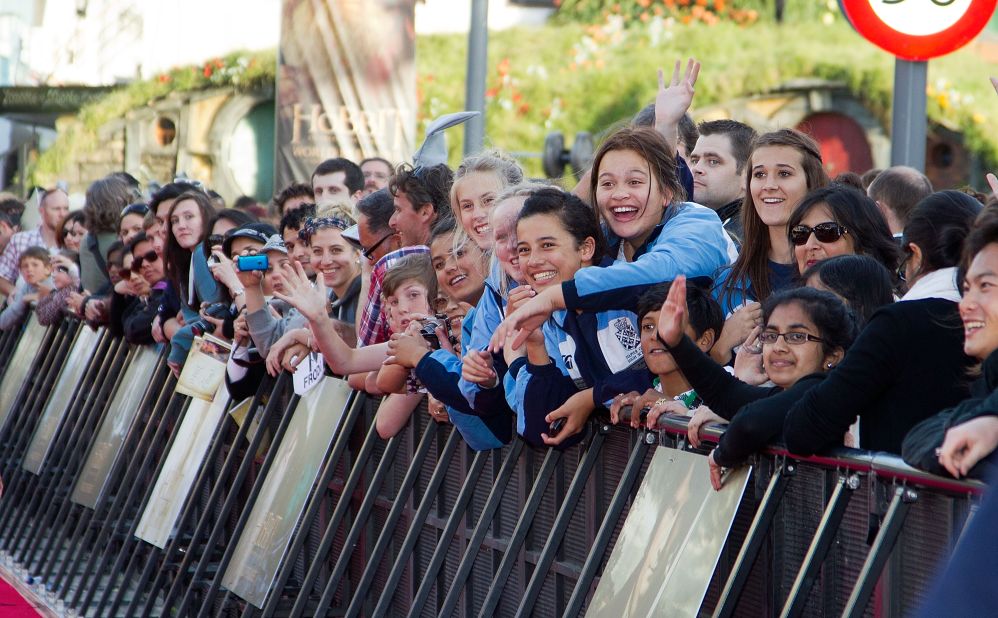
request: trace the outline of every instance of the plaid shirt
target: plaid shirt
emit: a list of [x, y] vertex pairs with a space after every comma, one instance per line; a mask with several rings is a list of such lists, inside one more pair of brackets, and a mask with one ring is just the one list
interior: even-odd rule
[[374, 266], [372, 270], [368, 301], [360, 323], [360, 345], [372, 345], [387, 341], [391, 334], [387, 321], [382, 310], [382, 283], [387, 270], [402, 258], [409, 255], [429, 254], [429, 248], [423, 245], [405, 247], [389, 253], [382, 257]]
[[52, 254], [58, 251], [58, 247], [48, 247], [44, 241], [40, 229], [24, 231], [12, 235], [6, 247], [0, 256], [0, 276], [13, 284], [18, 280], [19, 272], [19, 259], [23, 251], [32, 246], [40, 246], [45, 248]]

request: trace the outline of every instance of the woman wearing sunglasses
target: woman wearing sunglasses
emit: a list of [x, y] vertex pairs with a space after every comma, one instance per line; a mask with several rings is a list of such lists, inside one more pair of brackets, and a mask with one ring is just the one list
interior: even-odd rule
[[908, 290], [901, 300], [875, 312], [849, 352], [826, 380], [809, 391], [790, 409], [785, 426], [786, 446], [793, 452], [804, 456], [834, 446], [857, 416], [860, 420], [859, 447], [900, 454], [903, 438], [914, 425], [942, 409], [955, 405], [968, 395], [967, 372], [973, 360], [963, 352], [963, 328], [958, 314], [956, 277], [964, 240], [983, 206], [972, 197], [957, 191], [942, 191], [927, 196], [914, 208], [904, 231], [905, 271]]
[[[838, 364], [854, 340], [857, 329], [852, 314], [836, 296], [828, 292], [807, 288], [786, 290], [769, 297], [763, 304], [763, 331], [757, 336], [762, 346], [763, 365], [774, 386], [752, 386], [732, 376], [706, 354], [686, 334], [686, 277], [680, 277], [673, 284], [659, 314], [658, 327], [659, 336], [669, 348], [675, 362], [704, 403], [690, 421], [690, 441], [699, 446], [699, 429], [704, 418], [731, 420], [730, 426], [709, 458], [711, 484], [717, 491], [722, 487], [722, 467], [738, 465], [752, 453], [781, 436], [785, 415], [791, 404], [820, 382], [826, 373]], [[659, 416], [664, 412], [686, 414], [682, 401], [659, 401], [648, 413], [648, 427], [655, 427]], [[844, 429], [839, 436], [840, 445], [845, 434]]]
[[900, 257], [900, 252], [881, 213], [873, 200], [852, 187], [838, 184], [833, 185], [810, 192], [793, 211], [787, 223], [789, 237], [793, 250], [798, 273], [803, 273], [822, 260], [839, 255], [869, 255], [881, 263], [892, 273], [896, 270]]

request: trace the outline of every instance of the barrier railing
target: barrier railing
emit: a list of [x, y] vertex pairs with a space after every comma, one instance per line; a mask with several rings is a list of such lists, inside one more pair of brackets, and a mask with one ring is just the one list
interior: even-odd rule
[[[586, 613], [646, 470], [655, 454], [687, 449], [683, 419], [664, 417], [657, 432], [633, 431], [595, 419], [583, 444], [564, 451], [535, 449], [518, 439], [500, 450], [473, 453], [450, 426], [437, 424], [421, 409], [395, 438], [382, 441], [374, 430], [375, 401], [331, 377], [301, 397], [292, 393], [289, 375], [262, 381], [253, 399], [231, 403], [222, 386], [211, 403], [178, 395], [162, 354], [68, 322], [45, 330], [32, 322], [22, 333], [0, 335], [0, 466], [6, 486], [0, 506], [0, 549], [7, 567], [30, 582], [55, 609], [90, 616], [234, 615], [253, 616], [580, 615]], [[701, 604], [689, 613], [731, 615], [903, 615], [915, 608], [937, 565], [950, 549], [983, 486], [917, 472], [890, 455], [843, 449], [822, 457], [800, 458], [775, 448], [754, 457], [749, 488], [743, 495]], [[682, 504], [683, 496], [661, 495], [662, 503]], [[722, 429], [713, 427], [706, 440], [716, 440]]]

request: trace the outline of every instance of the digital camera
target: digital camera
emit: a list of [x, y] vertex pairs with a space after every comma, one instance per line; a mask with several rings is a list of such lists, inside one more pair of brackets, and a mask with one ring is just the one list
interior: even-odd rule
[[[217, 302], [209, 305], [203, 309], [204, 314], [217, 319], [224, 320], [230, 316], [229, 304], [222, 302]], [[202, 318], [190, 323], [191, 330], [195, 336], [201, 336], [206, 333], [213, 333], [215, 330], [215, 325]]]

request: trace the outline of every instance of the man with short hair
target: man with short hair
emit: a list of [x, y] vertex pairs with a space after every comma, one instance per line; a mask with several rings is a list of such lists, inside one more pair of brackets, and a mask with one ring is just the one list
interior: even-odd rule
[[67, 193], [59, 187], [42, 193], [39, 205], [41, 220], [39, 226], [32, 230], [17, 232], [11, 236], [0, 256], [0, 294], [8, 296], [14, 291], [18, 275], [18, 266], [21, 253], [30, 246], [41, 246], [47, 248], [51, 254], [58, 251], [56, 231], [69, 212], [69, 201]]
[[743, 123], [727, 119], [702, 122], [699, 126], [699, 137], [690, 155], [689, 161], [693, 177], [693, 201], [710, 208], [718, 214], [726, 231], [740, 244], [743, 234], [741, 227], [740, 211], [745, 195], [744, 169], [749, 157], [756, 134], [755, 130]]
[[340, 200], [349, 200], [355, 204], [362, 195], [364, 187], [364, 178], [360, 167], [345, 158], [333, 158], [321, 162], [315, 169], [311, 177], [311, 183], [316, 205], [320, 206]]
[[401, 247], [427, 245], [432, 225], [438, 220], [451, 215], [449, 193], [453, 180], [453, 173], [445, 164], [439, 164], [434, 166], [414, 168], [403, 166], [390, 178], [388, 189], [393, 196], [394, 210], [388, 225], [398, 234]]
[[919, 202], [933, 192], [931, 181], [922, 173], [915, 169], [907, 166], [893, 166], [884, 170], [874, 178], [868, 189], [868, 196], [875, 201], [884, 216], [895, 239], [901, 242], [904, 228], [913, 209]]
[[16, 233], [20, 231], [21, 218], [25, 209], [25, 204], [20, 200], [13, 197], [0, 199], [0, 253], [5, 249], [11, 237]]
[[363, 160], [360, 164], [360, 168], [363, 174], [364, 182], [364, 195], [368, 195], [376, 191], [387, 187], [390, 178], [394, 170], [392, 164], [384, 158], [378, 157], [371, 157]]
[[314, 279], [315, 273], [310, 261], [308, 247], [298, 234], [307, 220], [316, 216], [316, 208], [314, 204], [304, 203], [295, 208], [288, 210], [282, 217], [279, 223], [279, 229], [289, 257], [301, 265], [309, 279]]
[[362, 198], [357, 205], [358, 223], [343, 232], [343, 236], [361, 248], [362, 254], [362, 283], [356, 315], [358, 345], [371, 345], [388, 340], [390, 334], [387, 322], [382, 311], [381, 283], [388, 269], [400, 259], [408, 255], [430, 252], [426, 246], [401, 247], [398, 234], [389, 226], [395, 211], [394, 201], [388, 189], [381, 189]]
[[274, 197], [274, 204], [278, 218], [285, 216], [288, 212], [297, 208], [305, 204], [314, 204], [315, 200], [311, 185], [305, 183], [296, 181], [289, 184]]

